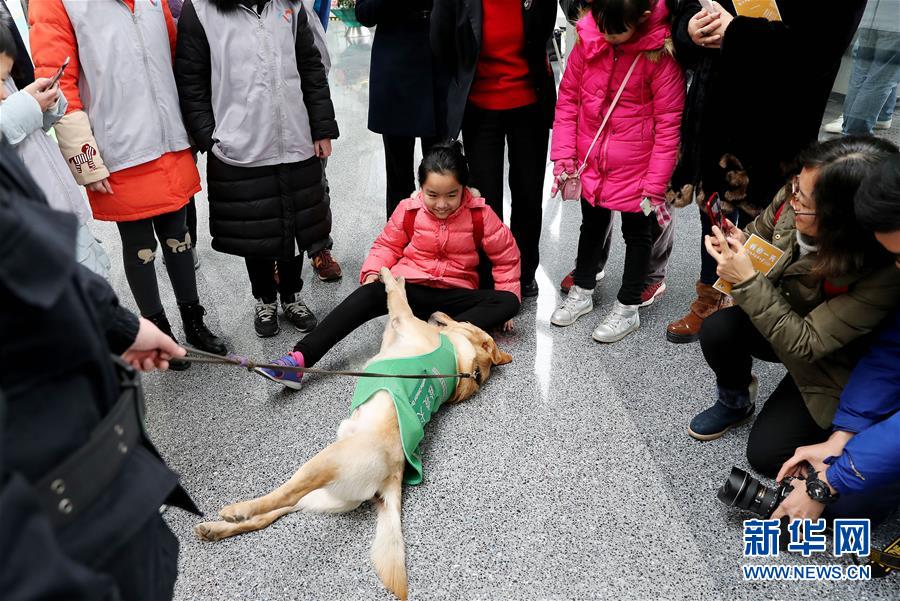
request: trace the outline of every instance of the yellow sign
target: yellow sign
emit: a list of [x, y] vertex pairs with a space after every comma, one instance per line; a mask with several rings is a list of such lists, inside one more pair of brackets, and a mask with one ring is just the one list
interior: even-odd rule
[[[784, 251], [774, 246], [757, 235], [753, 233], [743, 246], [744, 246], [755, 269], [764, 275], [768, 275], [783, 255]], [[721, 292], [731, 295], [732, 284], [719, 278], [714, 284], [713, 287]]]
[[733, 4], [738, 15], [743, 16], [757, 18], [764, 18], [770, 21], [782, 21], [781, 15], [776, 0], [733, 0]]

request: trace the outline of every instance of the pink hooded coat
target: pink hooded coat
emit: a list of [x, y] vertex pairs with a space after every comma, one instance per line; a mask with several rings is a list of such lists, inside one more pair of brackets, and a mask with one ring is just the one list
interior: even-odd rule
[[[426, 208], [420, 192], [400, 203], [374, 243], [361, 269], [360, 280], [361, 284], [369, 274], [377, 274], [382, 267], [388, 267], [395, 277], [404, 277], [408, 282], [439, 288], [477, 289], [479, 284], [477, 269], [479, 258], [474, 240], [473, 212], [480, 211], [482, 215], [483, 235], [481, 246], [492, 263], [492, 272], [496, 289], [512, 292], [521, 300], [520, 287], [520, 253], [510, 230], [499, 219], [483, 198], [473, 196], [466, 188], [460, 207], [444, 220], [439, 219]], [[408, 237], [404, 227], [407, 211], [416, 211], [412, 240]]]
[[569, 161], [576, 170], [581, 164], [596, 133], [636, 54], [643, 53], [589, 159], [582, 177], [582, 196], [593, 205], [624, 212], [639, 212], [642, 198], [647, 196], [661, 203], [676, 163], [680, 137], [680, 125], [685, 96], [685, 85], [682, 71], [666, 47], [669, 35], [668, 12], [663, 1], [658, 0], [648, 21], [642, 25], [628, 42], [615, 46], [608, 43], [591, 15], [587, 14], [577, 22], [578, 41], [569, 56], [559, 91], [552, 137], [551, 161]]

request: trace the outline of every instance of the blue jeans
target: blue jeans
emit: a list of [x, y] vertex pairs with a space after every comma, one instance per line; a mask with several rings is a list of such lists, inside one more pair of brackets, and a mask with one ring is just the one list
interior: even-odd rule
[[843, 133], [848, 134], [872, 134], [876, 120], [885, 122], [891, 118], [897, 98], [897, 87], [900, 82], [900, 33], [888, 32], [869, 29], [861, 29], [853, 48], [853, 61], [848, 92], [844, 104]]

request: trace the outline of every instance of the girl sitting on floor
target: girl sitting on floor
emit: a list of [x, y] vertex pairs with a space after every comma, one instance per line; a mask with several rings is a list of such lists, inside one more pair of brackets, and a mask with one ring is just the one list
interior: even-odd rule
[[[467, 187], [469, 170], [459, 142], [433, 146], [423, 159], [418, 171], [419, 191], [412, 197], [401, 202], [376, 240], [361, 270], [360, 279], [362, 286], [352, 293], [309, 334], [296, 344], [292, 352], [273, 363], [293, 367], [312, 367], [329, 350], [351, 332], [369, 320], [387, 314], [386, 290], [378, 283], [380, 269], [387, 266], [395, 277], [405, 277], [407, 298], [415, 316], [425, 319], [438, 310], [458, 321], [469, 322], [482, 329], [511, 328], [511, 319], [520, 308], [520, 253], [511, 232], [477, 193]], [[301, 373], [260, 369], [259, 373], [289, 388], [300, 389]], [[479, 250], [491, 261], [494, 289], [480, 290], [478, 276]]]

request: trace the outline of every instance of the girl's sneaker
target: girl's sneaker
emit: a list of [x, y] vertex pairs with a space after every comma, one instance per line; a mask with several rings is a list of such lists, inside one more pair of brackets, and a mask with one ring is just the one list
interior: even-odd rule
[[595, 341], [605, 343], [617, 342], [639, 328], [640, 322], [638, 310], [639, 305], [624, 305], [617, 300], [614, 305], [612, 310], [598, 325], [592, 333], [592, 337]]
[[256, 301], [254, 326], [257, 336], [262, 337], [271, 337], [276, 335], [280, 330], [277, 317], [277, 305], [275, 302], [267, 303], [260, 297]]
[[[279, 371], [268, 368], [254, 368], [255, 372], [273, 381], [293, 390], [299, 390], [301, 386], [302, 373], [295, 371]], [[272, 364], [290, 367], [304, 367], [304, 358], [301, 352], [293, 351], [285, 356], [272, 362]]]
[[317, 319], [314, 315], [301, 299], [299, 293], [281, 296], [281, 304], [284, 315], [295, 327], [300, 333], [305, 333], [309, 332], [315, 328], [317, 324]]
[[567, 297], [563, 302], [553, 313], [550, 320], [553, 325], [564, 327], [573, 324], [577, 319], [593, 310], [593, 302], [592, 300], [593, 290], [588, 290], [573, 284], [569, 290]]

